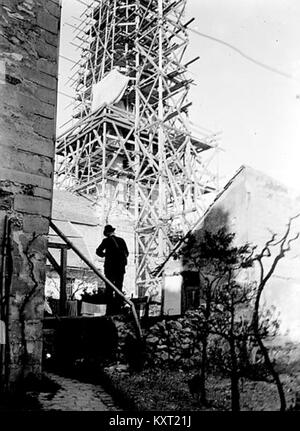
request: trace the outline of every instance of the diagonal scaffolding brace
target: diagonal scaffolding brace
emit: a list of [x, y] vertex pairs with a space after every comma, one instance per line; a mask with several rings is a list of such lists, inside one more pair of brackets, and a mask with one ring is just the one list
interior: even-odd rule
[[[56, 186], [87, 195], [102, 205], [104, 222], [112, 209], [112, 198], [117, 195], [116, 191], [122, 186], [124, 199], [113, 204], [122, 204], [134, 219], [136, 281], [138, 296], [143, 296], [149, 285], [160, 281], [153, 278], [153, 269], [164, 262], [172, 249], [170, 232], [179, 228], [184, 236], [207, 209], [206, 196], [216, 191], [217, 179], [209, 170], [210, 153], [215, 154], [218, 147], [217, 135], [204, 132], [194, 137], [188, 116], [189, 102], [188, 93], [193, 81], [187, 77], [188, 65], [197, 60], [184, 61], [188, 44], [188, 27], [192, 20], [186, 21], [184, 14], [187, 0], [94, 0], [87, 9], [77, 31], [82, 48], [81, 58], [74, 70], [72, 85], [76, 92], [73, 117], [76, 123], [57, 139]], [[92, 112], [94, 86], [116, 70], [128, 78], [128, 84], [120, 100]]]
[[141, 327], [136, 311], [134, 304], [121, 292], [120, 292], [118, 288], [98, 270], [93, 263], [88, 260], [84, 255], [51, 220], [50, 222], [50, 226], [56, 233], [83, 261], [97, 276], [114, 290], [131, 308], [137, 330], [137, 334], [140, 339], [142, 339], [142, 331]]

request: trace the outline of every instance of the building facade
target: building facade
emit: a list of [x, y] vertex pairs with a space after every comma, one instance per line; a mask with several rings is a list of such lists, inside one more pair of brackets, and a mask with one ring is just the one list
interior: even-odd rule
[[[257, 246], [258, 253], [275, 234], [278, 241], [285, 232], [290, 218], [300, 213], [300, 201], [288, 188], [263, 173], [243, 165], [219, 194], [205, 214], [194, 231], [195, 236], [205, 231], [216, 232], [221, 228], [235, 234], [234, 243], [239, 246], [249, 243], [250, 245]], [[279, 262], [274, 273], [267, 283], [263, 293], [261, 304], [266, 309], [272, 310], [273, 317], [278, 317], [280, 327], [277, 339], [286, 342], [298, 343], [300, 339], [300, 257], [300, 238], [291, 243], [291, 249]], [[165, 295], [166, 309], [177, 311], [172, 314], [178, 314], [188, 307], [199, 304], [199, 280], [197, 274], [189, 273], [180, 260], [172, 260], [165, 269], [166, 290]], [[271, 256], [263, 259], [265, 275], [279, 251], [278, 245], [271, 248]], [[249, 282], [259, 282], [259, 272], [257, 266], [245, 275]], [[300, 217], [293, 221], [289, 238], [294, 238], [300, 231]]]

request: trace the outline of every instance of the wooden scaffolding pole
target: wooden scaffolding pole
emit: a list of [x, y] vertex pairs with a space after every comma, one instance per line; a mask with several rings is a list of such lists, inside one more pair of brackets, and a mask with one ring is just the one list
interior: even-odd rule
[[82, 260], [96, 275], [113, 289], [118, 295], [122, 297], [124, 301], [130, 305], [137, 329], [137, 334], [139, 338], [142, 338], [142, 331], [138, 317], [136, 311], [134, 304], [128, 299], [126, 297], [117, 287], [98, 270], [93, 263], [89, 261], [86, 257], [67, 237], [51, 220], [50, 222], [50, 226], [56, 233], [60, 237], [64, 240], [64, 241]]
[[[127, 0], [122, 3], [114, 0], [99, 0], [97, 6], [88, 8], [84, 25], [79, 28], [80, 37], [84, 38], [87, 46], [77, 67], [77, 77], [73, 82], [79, 95], [74, 116], [80, 120], [68, 132], [58, 139], [57, 154], [65, 156], [58, 170], [61, 186], [66, 185], [70, 190], [88, 194], [96, 199], [101, 188], [102, 205], [109, 200], [108, 191], [125, 178], [131, 193], [129, 201], [125, 203], [126, 210], [134, 217], [136, 234], [135, 245], [136, 278], [135, 285], [140, 296], [144, 295], [149, 283], [160, 283], [159, 279], [153, 280], [152, 270], [166, 259], [172, 247], [168, 232], [178, 224], [184, 235], [202, 214], [205, 208], [204, 194], [215, 190], [214, 177], [209, 177], [207, 168], [203, 160], [203, 153], [214, 149], [217, 144], [204, 133], [201, 139], [192, 136], [187, 115], [190, 104], [187, 97], [192, 80], [187, 78], [187, 66], [196, 59], [183, 62], [188, 43], [187, 28], [192, 21], [184, 22], [184, 11], [187, 0]], [[131, 79], [120, 101], [96, 112], [90, 112], [93, 85], [115, 68]]]

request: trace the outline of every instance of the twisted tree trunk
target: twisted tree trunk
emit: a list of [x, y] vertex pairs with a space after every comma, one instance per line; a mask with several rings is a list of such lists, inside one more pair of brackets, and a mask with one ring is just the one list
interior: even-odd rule
[[240, 403], [239, 382], [238, 369], [237, 358], [236, 353], [235, 342], [234, 338], [231, 338], [230, 343], [231, 365], [231, 393], [232, 407], [232, 411], [240, 411]]
[[279, 375], [276, 371], [269, 356], [268, 350], [264, 344], [262, 340], [259, 328], [259, 302], [261, 294], [259, 293], [255, 303], [255, 307], [253, 317], [253, 329], [255, 337], [263, 355], [265, 362], [266, 366], [274, 381], [276, 385], [280, 401], [280, 411], [286, 411], [286, 401], [283, 386], [280, 380]]

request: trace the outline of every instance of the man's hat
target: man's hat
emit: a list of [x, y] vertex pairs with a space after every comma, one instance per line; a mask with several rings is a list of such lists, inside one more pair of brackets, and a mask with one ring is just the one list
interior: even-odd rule
[[106, 235], [114, 232], [115, 231], [115, 227], [114, 229], [111, 225], [106, 225], [104, 228], [103, 234]]

